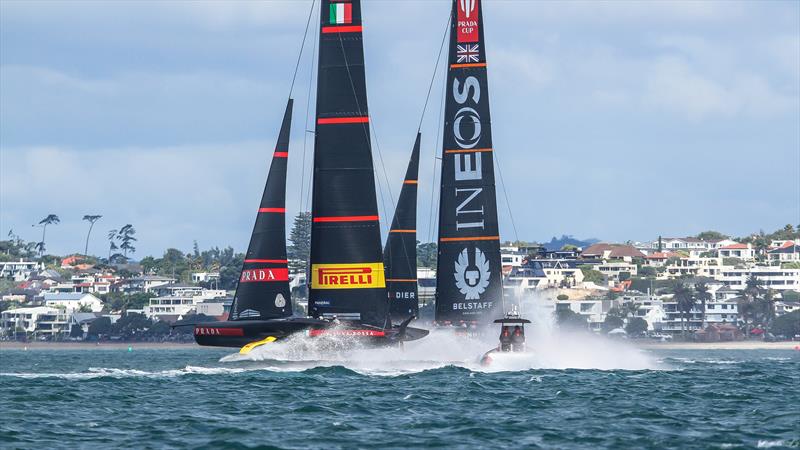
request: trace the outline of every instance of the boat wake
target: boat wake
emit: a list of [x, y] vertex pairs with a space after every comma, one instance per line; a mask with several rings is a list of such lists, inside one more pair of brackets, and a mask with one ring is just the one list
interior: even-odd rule
[[266, 345], [255, 349], [248, 354], [231, 354], [220, 359], [222, 363], [245, 362], [268, 363], [282, 368], [303, 370], [315, 367], [341, 366], [361, 374], [395, 376], [453, 366], [479, 372], [522, 371], [536, 369], [650, 370], [664, 369], [668, 367], [646, 352], [626, 343], [614, 341], [584, 333], [566, 333], [552, 330], [533, 332], [528, 340], [528, 351], [523, 353], [505, 354], [493, 358], [493, 363], [487, 367], [480, 365], [480, 356], [498, 344], [495, 336], [481, 338], [457, 336], [451, 329], [433, 329], [427, 338], [407, 343], [401, 348], [352, 348], [345, 342], [321, 342], [299, 337]]

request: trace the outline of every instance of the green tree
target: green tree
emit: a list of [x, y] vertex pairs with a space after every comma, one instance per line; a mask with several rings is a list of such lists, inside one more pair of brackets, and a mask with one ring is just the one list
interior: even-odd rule
[[792, 312], [784, 314], [776, 318], [773, 324], [772, 329], [773, 334], [781, 336], [790, 339], [800, 334], [800, 309]]
[[682, 335], [685, 340], [687, 327], [691, 312], [695, 305], [696, 301], [692, 289], [681, 282], [676, 282], [673, 288], [673, 297], [676, 302], [676, 307], [680, 313], [682, 328]]
[[295, 217], [289, 238], [290, 244], [287, 249], [287, 253], [290, 264], [290, 270], [295, 271], [307, 270], [310, 258], [311, 233], [312, 225], [312, 217], [309, 211], [298, 213]]
[[658, 273], [656, 268], [651, 266], [642, 266], [642, 267], [638, 269], [638, 275], [642, 277], [656, 277]]
[[143, 314], [133, 313], [123, 315], [112, 325], [112, 335], [119, 336], [125, 339], [132, 339], [141, 337], [146, 330], [153, 324], [152, 321]]
[[70, 331], [70, 337], [73, 338], [82, 338], [83, 336], [83, 331], [81, 326], [77, 324], [72, 324]]
[[564, 301], [569, 299], [569, 296], [565, 294], [560, 294], [557, 296], [557, 300]]
[[554, 314], [555, 314], [556, 322], [560, 329], [575, 329], [586, 330], [588, 326], [588, 322], [586, 317], [573, 311], [569, 308], [557, 308]]
[[106, 317], [99, 317], [90, 323], [87, 333], [87, 336], [91, 336], [95, 338], [110, 334], [112, 327], [110, 318]]
[[648, 323], [643, 318], [639, 317], [634, 317], [630, 319], [625, 327], [627, 334], [631, 336], [640, 336], [646, 333], [648, 329]]
[[88, 256], [88, 246], [90, 235], [94, 225], [103, 215], [84, 215], [82, 220], [90, 222], [89, 230], [88, 230], [86, 239], [85, 246], [84, 256]]
[[43, 219], [39, 223], [43, 229], [42, 239], [40, 243], [41, 245], [37, 244], [37, 248], [38, 248], [41, 256], [45, 252], [46, 230], [47, 226], [52, 224], [56, 224], [60, 223], [60, 219], [57, 215], [53, 214], [49, 214]]
[[708, 231], [704, 231], [700, 233], [696, 236], [697, 238], [705, 241], [729, 239], [729, 236], [719, 232], [710, 230]]
[[120, 229], [117, 236], [121, 243], [119, 247], [123, 252], [123, 257], [127, 260], [129, 251], [131, 253], [135, 253], [136, 249], [133, 244], [138, 240], [135, 238], [136, 230], [131, 224], [127, 224]]
[[602, 283], [604, 282], [604, 277], [602, 273], [594, 269], [594, 265], [585, 264], [583, 265], [579, 265], [578, 267], [582, 272], [585, 282]]
[[708, 285], [704, 282], [697, 282], [694, 287], [696, 299], [700, 301], [701, 307], [701, 328], [705, 328], [706, 314], [706, 306], [707, 302], [711, 300], [712, 296], [709, 291]]
[[624, 326], [624, 320], [617, 315], [613, 315], [609, 313], [606, 317], [602, 325], [602, 330], [607, 333], [615, 329], [620, 328]]
[[438, 245], [434, 242], [428, 243], [421, 243], [417, 240], [417, 263], [418, 267], [437, 268]]

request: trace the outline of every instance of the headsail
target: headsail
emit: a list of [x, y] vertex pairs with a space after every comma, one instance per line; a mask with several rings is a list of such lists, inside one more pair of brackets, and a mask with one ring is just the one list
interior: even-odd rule
[[362, 38], [361, 5], [360, 0], [322, 0], [318, 69], [317, 103], [312, 210], [311, 275], [309, 298], [309, 314], [316, 317], [328, 317], [336, 314], [337, 318], [383, 327], [388, 323], [388, 307], [370, 139]]
[[494, 308], [500, 306], [502, 294], [498, 223], [492, 152], [492, 144], [482, 9], [481, 0], [453, 0], [450, 35], [443, 146], [440, 203], [436, 301], [436, 321], [455, 323], [476, 321], [486, 323], [495, 318]]
[[387, 277], [386, 278], [390, 312], [392, 319], [402, 321], [409, 317], [418, 315], [418, 293], [416, 267], [416, 236], [417, 192], [420, 140], [420, 133], [418, 133], [414, 145], [388, 237], [384, 253]]
[[292, 312], [288, 274], [285, 232], [285, 203], [286, 177], [289, 141], [293, 100], [289, 99], [286, 108], [258, 213], [231, 309], [230, 320], [258, 320], [290, 316]]

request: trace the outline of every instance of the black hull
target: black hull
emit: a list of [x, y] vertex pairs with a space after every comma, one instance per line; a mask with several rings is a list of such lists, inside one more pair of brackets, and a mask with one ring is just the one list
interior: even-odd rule
[[360, 345], [379, 347], [397, 345], [402, 342], [417, 340], [427, 336], [429, 332], [422, 329], [407, 327], [402, 335], [398, 326], [384, 330], [379, 328], [355, 323], [335, 323], [330, 321], [310, 318], [290, 317], [266, 320], [210, 322], [195, 325], [194, 333], [195, 339], [199, 345], [208, 346], [240, 348], [250, 343], [264, 339], [271, 336], [281, 340], [301, 333], [310, 338], [316, 338], [326, 336], [344, 336]]

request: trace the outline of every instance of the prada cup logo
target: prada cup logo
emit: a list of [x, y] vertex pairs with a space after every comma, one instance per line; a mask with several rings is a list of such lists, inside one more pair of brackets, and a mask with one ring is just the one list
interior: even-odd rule
[[470, 14], [474, 11], [476, 4], [476, 0], [460, 0], [459, 4], [461, 11], [463, 11], [466, 17], [466, 18], [470, 18]]
[[[481, 125], [479, 115], [476, 110], [470, 107], [463, 107], [456, 113], [453, 125], [454, 136], [459, 147], [463, 149], [471, 149], [477, 145], [481, 136]], [[464, 136], [462, 133], [462, 124], [465, 120], [467, 124], [472, 124], [472, 131], [471, 136]]]
[[276, 307], [281, 308], [285, 307], [286, 305], [286, 300], [282, 294], [278, 293], [275, 298], [274, 303]]
[[476, 247], [474, 257], [474, 265], [470, 266], [468, 250], [466, 247], [459, 255], [455, 265], [455, 270], [454, 275], [456, 282], [456, 286], [462, 294], [464, 294], [466, 300], [478, 300], [489, 284], [490, 277], [489, 262], [481, 250]]

